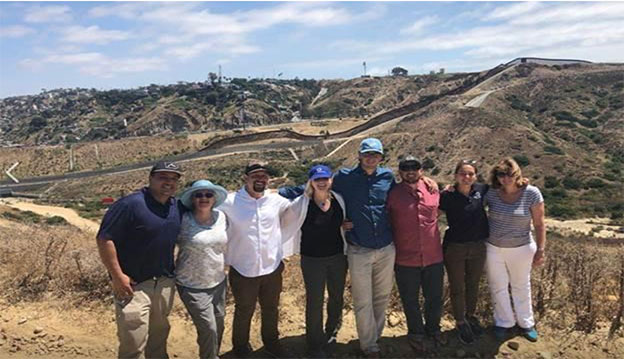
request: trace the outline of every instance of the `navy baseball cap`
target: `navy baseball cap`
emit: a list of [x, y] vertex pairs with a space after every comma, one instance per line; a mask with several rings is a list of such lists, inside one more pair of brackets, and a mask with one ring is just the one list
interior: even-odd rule
[[402, 158], [399, 162], [399, 170], [418, 170], [422, 168], [422, 166], [420, 162], [417, 158], [411, 155], [407, 155], [406, 157]]
[[309, 174], [309, 180], [314, 180], [320, 178], [330, 178], [332, 177], [332, 173], [331, 169], [327, 166], [323, 165], [317, 165], [312, 167], [309, 171], [308, 176]]
[[160, 172], [170, 172], [175, 173], [181, 176], [182, 174], [182, 170], [181, 166], [174, 162], [168, 161], [158, 161], [152, 168], [150, 172], [150, 175]]
[[383, 155], [383, 146], [380, 140], [376, 138], [366, 138], [361, 142], [359, 152], [360, 153], [375, 152]]

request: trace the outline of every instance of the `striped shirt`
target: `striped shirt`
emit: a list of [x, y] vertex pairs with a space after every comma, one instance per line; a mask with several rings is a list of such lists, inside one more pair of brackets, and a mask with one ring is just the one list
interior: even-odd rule
[[177, 239], [179, 250], [176, 265], [176, 283], [185, 287], [196, 289], [209, 289], [218, 285], [226, 278], [224, 258], [227, 247], [227, 223], [225, 214], [218, 210], [213, 210], [214, 223], [207, 226], [202, 225], [197, 222], [191, 212], [186, 212], [183, 216], [180, 233]]
[[494, 246], [508, 248], [523, 246], [533, 241], [533, 236], [531, 232], [531, 213], [530, 208], [544, 201], [539, 189], [531, 184], [520, 190], [522, 191], [520, 196], [514, 203], [510, 204], [503, 201], [499, 196], [500, 189], [490, 189], [486, 194], [486, 200], [488, 207], [488, 215], [489, 219], [490, 235], [487, 241]]

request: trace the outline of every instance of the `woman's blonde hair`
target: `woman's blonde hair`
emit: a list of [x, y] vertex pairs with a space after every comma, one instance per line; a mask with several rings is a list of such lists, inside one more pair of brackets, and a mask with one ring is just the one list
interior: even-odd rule
[[504, 173], [513, 178], [517, 187], [522, 187], [526, 186], [526, 185], [523, 179], [522, 172], [520, 167], [514, 159], [510, 158], [505, 158], [497, 163], [491, 170], [489, 178], [491, 186], [494, 188], [500, 188], [501, 184], [498, 179], [497, 174], [500, 173]]
[[[304, 195], [309, 198], [313, 198], [314, 192], [314, 188], [312, 185], [313, 180], [308, 180], [308, 182], [306, 184], [304, 191]], [[329, 196], [330, 194], [330, 199], [333, 199], [333, 195], [330, 187]]]

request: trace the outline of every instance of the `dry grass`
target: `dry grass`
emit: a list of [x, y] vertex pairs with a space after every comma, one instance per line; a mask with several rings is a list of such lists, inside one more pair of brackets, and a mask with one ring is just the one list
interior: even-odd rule
[[[621, 331], [624, 306], [624, 244], [620, 242], [587, 238], [565, 238], [549, 233], [548, 254], [546, 265], [533, 271], [533, 300], [538, 326], [559, 330], [581, 331], [587, 333], [593, 332], [605, 323], [611, 323], [611, 334]], [[51, 226], [43, 224], [24, 225], [16, 223], [9, 227], [0, 227], [0, 289], [8, 301], [34, 301], [54, 297], [66, 298], [69, 303], [110, 301], [109, 281], [98, 256], [95, 241], [90, 234], [86, 234], [70, 226]], [[287, 262], [284, 278], [284, 292], [291, 293], [292, 303], [281, 303], [285, 305], [303, 305], [305, 298], [299, 266], [299, 260], [295, 257]], [[478, 308], [478, 316], [486, 323], [491, 322], [491, 304], [486, 282], [483, 278]], [[396, 288], [391, 296], [390, 311], [401, 312], [402, 308]], [[348, 312], [352, 307], [348, 281], [345, 296], [345, 308]], [[445, 283], [445, 313], [451, 313], [447, 287]], [[227, 303], [231, 304], [231, 295]]]
[[51, 296], [56, 297], [66, 297], [71, 303], [86, 300], [99, 300], [108, 296], [110, 290], [104, 268], [100, 263], [94, 239], [91, 234], [80, 231], [72, 226], [53, 226], [41, 224], [19, 225], [15, 224], [10, 227], [0, 227], [0, 285], [5, 296], [10, 302], [38, 300]]

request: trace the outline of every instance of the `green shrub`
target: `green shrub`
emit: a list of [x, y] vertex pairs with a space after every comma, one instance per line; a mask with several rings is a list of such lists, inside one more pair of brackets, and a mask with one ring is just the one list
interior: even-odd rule
[[606, 184], [602, 179], [598, 178], [591, 178], [585, 183], [586, 188], [602, 188], [606, 186]]
[[553, 115], [557, 120], [562, 121], [577, 122], [578, 120], [576, 117], [569, 112], [567, 111], [557, 111], [559, 112], [554, 112]]
[[583, 111], [580, 113], [588, 119], [590, 119], [599, 115], [600, 113], [600, 112], [593, 108], [592, 109], [584, 111]]
[[544, 184], [545, 188], [554, 188], [559, 186], [560, 182], [556, 177], [552, 176], [546, 176], [544, 180]]
[[573, 190], [581, 188], [582, 184], [581, 180], [575, 177], [570, 176], [566, 176], [562, 181], [564, 188], [569, 189], [573, 189]]
[[565, 153], [559, 147], [547, 145], [548, 146], [544, 146], [544, 152], [552, 154], [562, 155]]
[[423, 160], [422, 167], [425, 170], [431, 169], [435, 167], [435, 163], [434, 162], [431, 158], [427, 157]]
[[591, 120], [579, 119], [577, 122], [583, 126], [590, 128], [594, 128], [598, 127], [598, 122], [595, 120]]
[[569, 218], [574, 217], [575, 213], [574, 209], [562, 204], [558, 204], [546, 205], [546, 212], [548, 216], [553, 217], [565, 218]]
[[527, 156], [523, 155], [516, 155], [512, 158], [522, 167], [524, 167], [530, 164], [529, 158]]
[[53, 217], [48, 217], [45, 219], [45, 223], [49, 225], [67, 225], [68, 223], [65, 218], [58, 216], [51, 216]]

